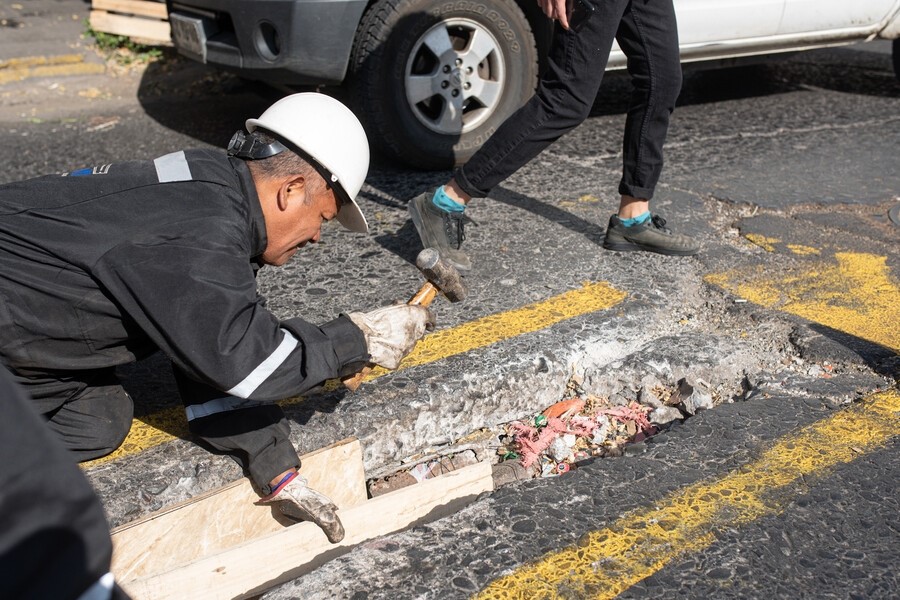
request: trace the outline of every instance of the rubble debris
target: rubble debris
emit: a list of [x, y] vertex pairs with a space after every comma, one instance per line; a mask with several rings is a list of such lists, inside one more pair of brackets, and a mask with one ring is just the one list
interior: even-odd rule
[[686, 378], [682, 378], [677, 383], [677, 389], [664, 404], [670, 406], [680, 406], [688, 415], [695, 415], [698, 411], [714, 408], [714, 403], [711, 393], [708, 391], [709, 385], [702, 380], [691, 381]]
[[492, 475], [493, 483], [495, 488], [517, 481], [532, 479], [533, 475], [532, 471], [522, 466], [521, 462], [517, 460], [506, 460], [497, 464], [492, 467]]
[[479, 461], [476, 454], [472, 449], [454, 454], [418, 463], [409, 469], [381, 478], [368, 481], [367, 485], [369, 496], [373, 498], [398, 489], [419, 483], [445, 473], [463, 468]]
[[534, 463], [549, 447], [560, 434], [574, 434], [578, 436], [587, 436], [592, 434], [597, 425], [589, 419], [578, 420], [571, 418], [565, 420], [561, 418], [549, 418], [543, 427], [529, 425], [520, 421], [514, 421], [507, 425], [509, 433], [515, 437], [515, 451], [520, 455], [523, 465], [527, 467]]
[[580, 412], [585, 407], [585, 401], [577, 397], [570, 398], [572, 399], [560, 401], [543, 411], [543, 415], [548, 418], [564, 418]]
[[651, 423], [662, 425], [684, 418], [684, 414], [676, 407], [663, 406], [653, 409], [649, 416]]
[[[566, 389], [566, 398], [527, 418], [481, 429], [459, 440], [455, 454], [438, 455], [434, 448], [408, 459], [405, 470], [367, 483], [369, 494], [373, 497], [414, 484], [487, 458], [485, 453], [494, 453], [493, 477], [495, 488], [515, 481], [537, 477], [553, 477], [563, 474], [596, 457], [619, 457], [640, 449], [635, 445], [654, 435], [670, 423], [687, 418], [701, 410], [711, 409], [722, 396], [722, 386], [715, 388], [698, 376], [678, 380], [674, 391], [653, 375], [647, 375], [637, 387], [603, 397], [584, 393], [578, 381], [570, 381]], [[741, 383], [743, 394], [756, 392], [756, 386], [746, 375]]]
[[646, 386], [641, 388], [638, 397], [638, 401], [643, 405], [649, 406], [653, 408], [659, 408], [665, 405], [659, 398], [654, 389]]

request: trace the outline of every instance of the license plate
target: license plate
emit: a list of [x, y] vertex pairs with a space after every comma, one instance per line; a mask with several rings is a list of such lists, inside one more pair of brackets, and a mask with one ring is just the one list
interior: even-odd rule
[[209, 19], [183, 14], [178, 12], [169, 14], [169, 18], [173, 43], [180, 53], [205, 64], [207, 56], [206, 44], [208, 36], [215, 32], [215, 23]]

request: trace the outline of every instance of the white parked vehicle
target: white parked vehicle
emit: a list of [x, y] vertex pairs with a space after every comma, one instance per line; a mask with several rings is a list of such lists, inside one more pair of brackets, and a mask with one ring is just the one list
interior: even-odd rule
[[[534, 92], [541, 55], [548, 49], [552, 28], [534, 0], [168, 0], [173, 40], [181, 54], [238, 73], [243, 77], [293, 86], [343, 85], [376, 150], [419, 168], [446, 168], [466, 161], [499, 125]], [[733, 60], [869, 41], [876, 38], [893, 39], [893, 64], [900, 75], [900, 0], [675, 0], [683, 62]], [[608, 68], [624, 69], [626, 57], [615, 47]]]

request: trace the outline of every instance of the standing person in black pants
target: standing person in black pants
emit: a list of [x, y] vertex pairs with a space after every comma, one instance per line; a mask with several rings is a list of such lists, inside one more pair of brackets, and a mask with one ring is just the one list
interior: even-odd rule
[[628, 59], [627, 67], [634, 87], [626, 120], [623, 145], [623, 175], [618, 190], [621, 195], [618, 213], [610, 218], [603, 247], [620, 251], [639, 250], [671, 255], [693, 255], [699, 251], [699, 244], [688, 236], [675, 234], [665, 227], [665, 220], [650, 213], [649, 205], [663, 165], [663, 145], [682, 80], [676, 18], [672, 0], [588, 0], [595, 10], [588, 20], [571, 29], [565, 0], [537, 0], [546, 16], [558, 21], [546, 68], [534, 96], [502, 125], [486, 144], [444, 185], [410, 200], [409, 212], [425, 247], [435, 247], [460, 270], [471, 270], [471, 259], [460, 249], [464, 238], [465, 208], [472, 198], [481, 198], [551, 144], [586, 119], [593, 104], [607, 64], [613, 41], [617, 40]]

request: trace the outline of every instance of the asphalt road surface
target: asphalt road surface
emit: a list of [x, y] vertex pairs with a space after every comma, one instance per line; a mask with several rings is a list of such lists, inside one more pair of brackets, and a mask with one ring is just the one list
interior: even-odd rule
[[[601, 247], [606, 221], [616, 206], [628, 81], [618, 74], [607, 77], [590, 119], [504, 183], [490, 198], [473, 203], [466, 245], [475, 263], [464, 304], [435, 303], [440, 326], [395, 373], [379, 374], [353, 395], [332, 386], [286, 402], [296, 448], [305, 453], [351, 435], [362, 440], [367, 478], [382, 478], [431, 457], [458, 453], [474, 431], [495, 432], [577, 392], [619, 402], [648, 401], [650, 390], [673, 390], [682, 377], [707, 382], [715, 407], [674, 422], [617, 458], [597, 458], [564, 475], [508, 483], [451, 516], [366, 543], [265, 594], [264, 598], [585, 598], [896, 598], [900, 593], [900, 520], [898, 514], [900, 375], [900, 229], [887, 216], [900, 202], [900, 91], [886, 43], [875, 42], [741, 68], [688, 72], [671, 128], [662, 182], [653, 206], [674, 229], [700, 237], [704, 250], [695, 258], [607, 252]], [[180, 60], [171, 54], [144, 67], [108, 63], [82, 36], [85, 3], [1, 0], [0, 19], [19, 19], [0, 34], [0, 183], [119, 160], [152, 158], [184, 147], [223, 146], [246, 118], [257, 116], [279, 93]], [[409, 198], [447, 179], [449, 173], [412, 171], [376, 158], [360, 199], [373, 231], [366, 237], [326, 227], [322, 243], [305, 248], [288, 266], [262, 273], [259, 285], [274, 312], [322, 322], [343, 311], [373, 308], [411, 294], [421, 283], [413, 261], [420, 247], [405, 210]], [[166, 361], [158, 355], [121, 371], [137, 405], [133, 432], [120, 452], [85, 466], [114, 527], [242, 476], [230, 459], [211, 455], [191, 442]], [[464, 448], [495, 462], [496, 438]]]

